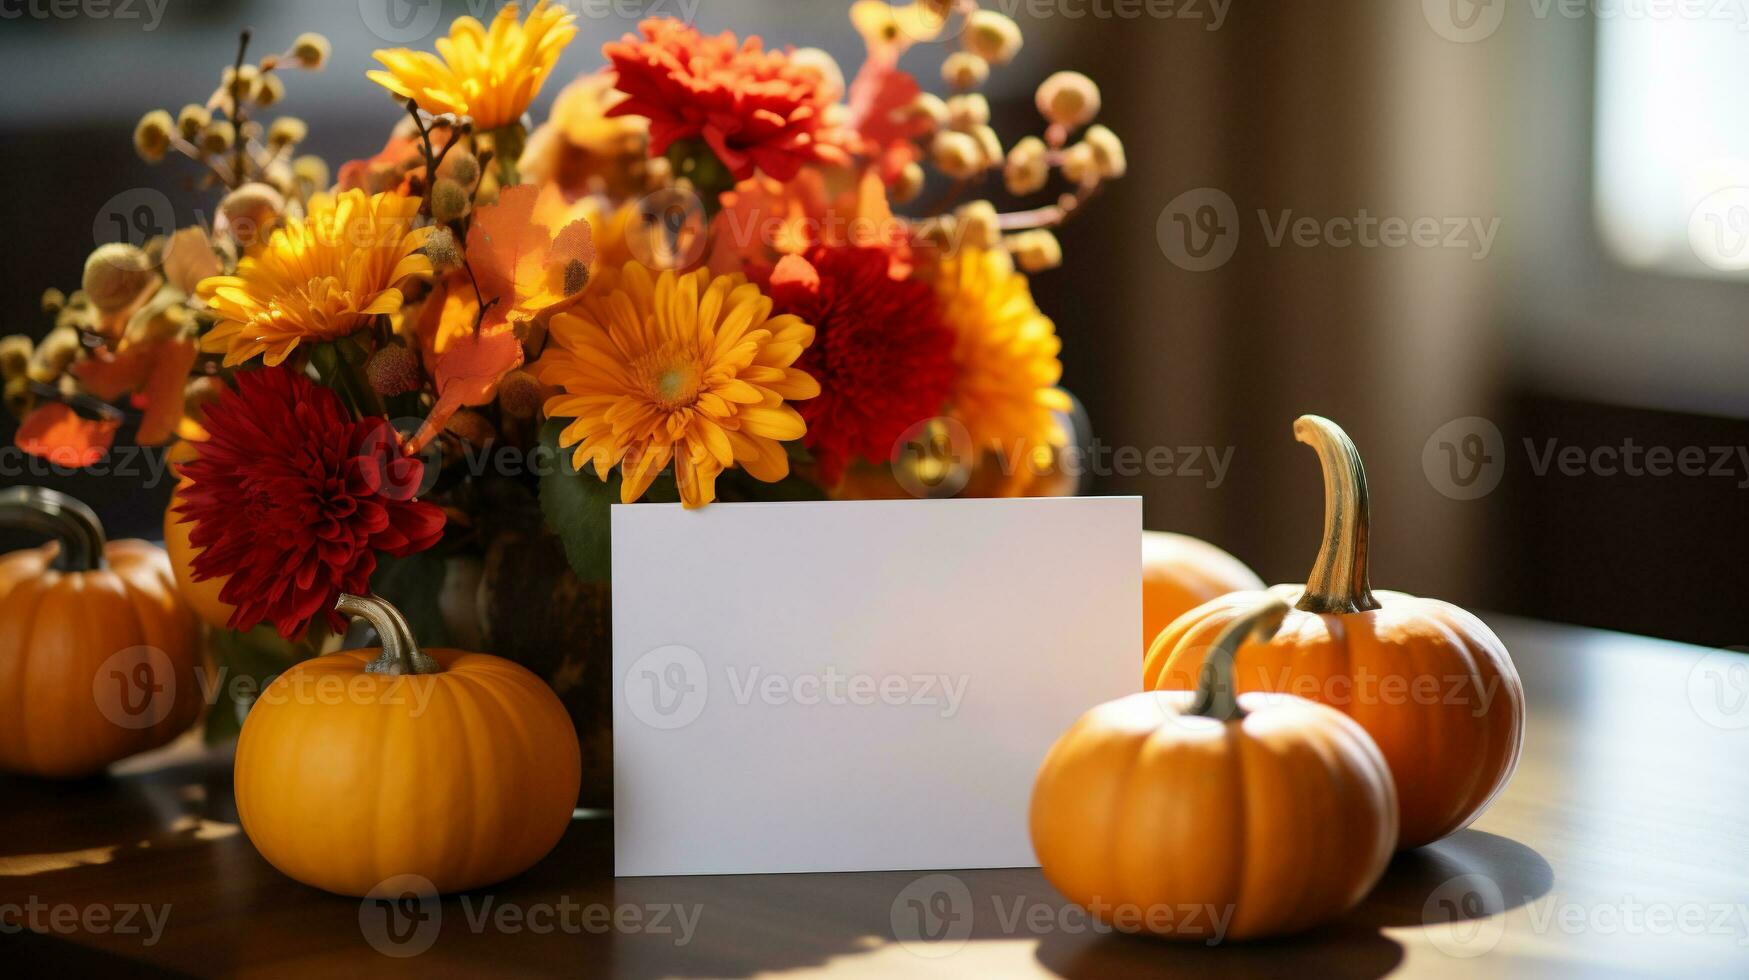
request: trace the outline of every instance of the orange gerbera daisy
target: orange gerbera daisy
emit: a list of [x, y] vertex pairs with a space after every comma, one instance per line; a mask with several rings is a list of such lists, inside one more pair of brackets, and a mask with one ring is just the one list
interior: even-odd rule
[[472, 16], [461, 16], [452, 23], [449, 36], [435, 41], [439, 55], [402, 48], [375, 51], [373, 56], [389, 70], [369, 70], [366, 76], [400, 97], [414, 99], [424, 111], [470, 116], [479, 130], [494, 130], [519, 122], [541, 87], [565, 45], [576, 35], [575, 16], [561, 7], [539, 0], [524, 23], [518, 23], [518, 4], [500, 9], [489, 30]]
[[1026, 277], [1017, 271], [1007, 253], [964, 246], [953, 256], [942, 260], [935, 279], [946, 325], [956, 333], [955, 358], [960, 377], [950, 399], [950, 415], [964, 425], [976, 446], [1003, 452], [1025, 452], [1062, 443], [1067, 438], [1054, 414], [1072, 408], [1067, 393], [1056, 387], [1061, 378], [1060, 343], [1052, 322], [1035, 306]]
[[337, 195], [316, 195], [309, 203], [307, 216], [276, 229], [262, 249], [241, 259], [235, 274], [210, 277], [200, 281], [197, 292], [220, 317], [216, 326], [201, 338], [202, 351], [225, 354], [225, 366], [234, 366], [262, 353], [267, 365], [279, 365], [302, 341], [325, 342], [345, 337], [364, 327], [372, 316], [399, 313], [404, 297], [397, 284], [411, 277], [431, 275], [431, 261], [419, 251], [434, 229], [413, 227], [422, 201], [392, 191], [368, 196], [360, 189]]
[[603, 481], [622, 462], [621, 501], [634, 503], [671, 462], [683, 503], [693, 509], [713, 501], [718, 474], [737, 464], [760, 481], [775, 482], [787, 477], [790, 468], [783, 443], [803, 437], [807, 426], [790, 401], [814, 398], [821, 390], [816, 380], [794, 365], [814, 339], [814, 328], [793, 315], [771, 316], [772, 301], [741, 276], [710, 277], [708, 271], [653, 273], [634, 261], [621, 269], [611, 292], [589, 294], [575, 312], [557, 315], [549, 325], [551, 343], [535, 368], [540, 381], [563, 389], [544, 405], [548, 417], [572, 419], [560, 436], [561, 446], [575, 446], [573, 465], [580, 470], [590, 463]]

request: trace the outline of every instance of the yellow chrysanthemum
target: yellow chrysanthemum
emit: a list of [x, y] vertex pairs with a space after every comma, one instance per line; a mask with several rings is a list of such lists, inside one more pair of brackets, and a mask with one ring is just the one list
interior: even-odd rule
[[805, 422], [789, 401], [813, 398], [821, 392], [817, 380], [793, 365], [814, 339], [814, 328], [792, 315], [771, 316], [773, 302], [742, 276], [711, 277], [707, 271], [654, 273], [634, 261], [618, 271], [614, 290], [587, 296], [575, 311], [554, 317], [550, 324], [550, 344], [535, 368], [540, 381], [563, 389], [544, 405], [548, 417], [573, 419], [560, 436], [561, 446], [575, 446], [573, 465], [580, 470], [590, 463], [604, 481], [615, 464], [622, 464], [622, 502], [637, 501], [657, 476], [672, 462], [682, 502], [696, 508], [714, 500], [717, 475], [737, 464], [760, 481], [775, 482], [789, 475], [788, 457], [782, 443], [803, 437]]
[[402, 48], [379, 50], [372, 55], [388, 69], [367, 71], [367, 77], [401, 97], [415, 99], [421, 109], [434, 114], [449, 113], [471, 116], [477, 129], [493, 130], [519, 122], [546, 79], [564, 46], [575, 36], [574, 14], [541, 0], [519, 24], [517, 4], [500, 9], [489, 30], [477, 19], [466, 15], [453, 21], [448, 37], [436, 40], [438, 55]]
[[226, 354], [225, 366], [240, 364], [261, 353], [269, 366], [279, 364], [303, 341], [323, 342], [345, 337], [365, 326], [371, 316], [400, 312], [404, 294], [395, 286], [410, 277], [431, 275], [433, 266], [420, 249], [434, 229], [413, 227], [421, 206], [419, 199], [392, 192], [368, 196], [360, 189], [337, 195], [316, 195], [309, 203], [307, 216], [276, 229], [266, 243], [241, 260], [234, 275], [209, 277], [200, 282], [198, 292], [220, 320], [200, 341], [203, 351]]
[[941, 263], [935, 280], [945, 322], [956, 334], [955, 359], [960, 369], [958, 382], [950, 399], [950, 414], [965, 426], [975, 446], [1009, 453], [1062, 444], [1066, 436], [1053, 413], [1070, 410], [1069, 395], [1056, 386], [1061, 379], [1060, 344], [1052, 322], [1035, 306], [1026, 277], [1015, 269], [1006, 252], [964, 247]]

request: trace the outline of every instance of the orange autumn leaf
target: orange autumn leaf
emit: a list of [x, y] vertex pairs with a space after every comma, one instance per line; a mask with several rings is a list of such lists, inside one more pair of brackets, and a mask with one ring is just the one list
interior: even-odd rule
[[438, 397], [428, 417], [408, 447], [409, 454], [421, 451], [461, 408], [490, 402], [503, 375], [523, 364], [524, 351], [512, 323], [488, 320], [478, 326], [479, 306], [466, 282], [439, 283], [423, 306], [417, 329], [419, 343]]
[[848, 103], [849, 127], [861, 141], [860, 152], [873, 159], [883, 181], [889, 184], [898, 180], [907, 165], [921, 158], [921, 149], [916, 141], [928, 134], [933, 125], [926, 118], [905, 110], [915, 102], [920, 90], [915, 78], [898, 67], [898, 49], [876, 48], [871, 45], [870, 55], [849, 87]]
[[869, 168], [852, 187], [840, 187], [815, 170], [804, 170], [786, 184], [761, 176], [737, 185], [735, 189], [722, 195], [723, 208], [713, 221], [712, 250], [707, 263], [715, 274], [729, 274], [752, 268], [773, 266], [785, 255], [799, 255], [815, 245], [873, 247], [888, 251], [890, 274], [896, 279], [908, 278], [914, 266], [909, 224], [893, 215], [880, 174]]
[[120, 424], [120, 418], [89, 420], [80, 416], [64, 403], [53, 402], [40, 406], [26, 418], [17, 430], [15, 444], [24, 452], [46, 459], [55, 465], [70, 468], [88, 467], [101, 459], [112, 443]]
[[579, 299], [595, 252], [590, 224], [555, 190], [522, 185], [503, 190], [497, 203], [476, 210], [467, 239], [466, 260], [488, 305], [483, 318], [471, 284], [459, 276], [439, 285], [425, 301], [416, 330], [427, 371], [431, 374], [438, 398], [421, 429], [407, 446], [410, 453], [422, 450], [461, 408], [490, 402], [502, 377], [525, 362], [522, 340], [530, 323]]
[[580, 218], [554, 230], [543, 220], [550, 217], [551, 201], [541, 202], [541, 190], [529, 184], [503, 189], [496, 204], [477, 209], [466, 241], [466, 258], [476, 277], [483, 297], [490, 303], [484, 322], [488, 327], [507, 322], [519, 327], [580, 297], [595, 251], [589, 222]]
[[176, 339], [166, 339], [152, 342], [128, 344], [118, 353], [99, 352], [73, 366], [72, 371], [90, 392], [103, 400], [112, 401], [129, 392], [138, 392], [145, 413], [135, 440], [142, 446], [160, 445], [174, 436], [185, 410], [184, 393], [187, 376], [195, 361], [197, 352], [193, 342]]

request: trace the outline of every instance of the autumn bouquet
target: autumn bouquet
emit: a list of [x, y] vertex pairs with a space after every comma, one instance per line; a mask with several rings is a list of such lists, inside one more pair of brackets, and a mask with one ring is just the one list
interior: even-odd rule
[[[1058, 71], [1036, 89], [1041, 131], [1005, 146], [979, 87], [1023, 45], [1014, 21], [971, 0], [854, 3], [849, 14], [868, 56], [850, 81], [824, 51], [781, 49], [659, 18], [603, 48], [605, 64], [562, 88], [546, 123], [531, 129], [526, 113], [576, 31], [572, 14], [544, 0], [523, 14], [507, 6], [488, 24], [463, 16], [431, 51], [379, 50], [368, 76], [398, 103], [400, 116], [379, 152], [335, 169], [300, 151], [307, 125], [280, 112], [290, 71], [323, 69], [331, 53], [323, 37], [304, 34], [282, 53], [250, 60], [248, 35], [205, 103], [146, 113], [133, 136], [145, 160], [183, 157], [218, 201], [212, 221], [96, 249], [77, 292], [44, 296], [56, 326], [39, 344], [17, 336], [0, 342], [7, 397], [24, 449], [75, 466], [102, 458], [126, 413], [139, 412], [138, 441], [169, 449], [179, 483], [165, 527], [181, 583], [206, 619], [230, 632], [264, 625], [289, 642], [343, 626], [333, 607], [339, 593], [392, 592], [421, 632], [446, 632], [508, 654], [552, 648], [540, 623], [566, 631], [591, 618], [603, 624], [609, 504], [903, 495], [1051, 493], [1053, 462], [1069, 437], [1057, 334], [1032, 299], [1027, 277], [1061, 262], [1055, 227], [1126, 167], [1119, 138], [1094, 121], [1101, 96], [1085, 75]], [[914, 45], [952, 45], [941, 66], [948, 97], [928, 93], [899, 63]], [[502, 568], [571, 582], [569, 600], [541, 590], [494, 588]], [[1013, 199], [1054, 191], [1048, 202], [1002, 213], [980, 191], [999, 182]], [[554, 685], [588, 686], [593, 665], [546, 664]]]

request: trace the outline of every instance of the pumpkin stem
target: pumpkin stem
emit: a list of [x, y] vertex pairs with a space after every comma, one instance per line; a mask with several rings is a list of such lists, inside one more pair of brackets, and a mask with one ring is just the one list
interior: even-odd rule
[[81, 501], [56, 491], [38, 487], [13, 487], [0, 492], [0, 526], [18, 527], [52, 536], [59, 542], [59, 550], [52, 567], [64, 572], [83, 572], [103, 568], [105, 539], [101, 523], [95, 513]]
[[335, 609], [347, 616], [366, 619], [378, 634], [381, 644], [381, 655], [366, 665], [366, 672], [393, 675], [428, 674], [441, 671], [441, 665], [420, 650], [406, 620], [392, 604], [376, 595], [360, 596], [342, 593], [336, 602]]
[[1234, 676], [1236, 654], [1239, 646], [1251, 637], [1265, 642], [1274, 636], [1289, 610], [1287, 603], [1279, 597], [1271, 595], [1250, 611], [1232, 620], [1217, 637], [1202, 665], [1193, 705], [1188, 713], [1227, 722], [1245, 715], [1238, 703]]
[[1305, 588], [1295, 608], [1314, 613], [1355, 613], [1381, 608], [1371, 592], [1367, 564], [1370, 523], [1370, 503], [1364, 469], [1357, 449], [1343, 430], [1328, 419], [1307, 414], [1294, 422], [1295, 439], [1310, 446], [1317, 452], [1323, 472], [1325, 507], [1323, 542]]

